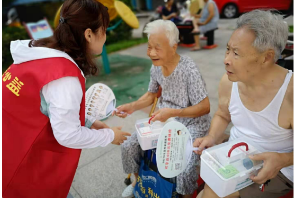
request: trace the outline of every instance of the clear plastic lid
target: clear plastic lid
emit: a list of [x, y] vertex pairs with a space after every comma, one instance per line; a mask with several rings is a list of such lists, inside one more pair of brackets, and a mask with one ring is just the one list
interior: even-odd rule
[[150, 125], [149, 122], [150, 118], [144, 118], [146, 119], [137, 120], [136, 124], [136, 128], [141, 136], [147, 136], [154, 135], [161, 132], [161, 131], [167, 122], [175, 120], [173, 119], [175, 118], [171, 118], [169, 119], [165, 122], [156, 121], [154, 122], [150, 122]]
[[249, 172], [253, 169], [257, 169], [261, 167], [264, 161], [257, 161], [249, 159], [249, 155], [260, 153], [260, 149], [259, 149], [254, 145], [250, 143], [246, 140], [242, 138], [234, 140], [206, 149], [203, 153], [202, 157], [207, 165], [223, 179], [230, 179], [240, 174], [245, 174]]

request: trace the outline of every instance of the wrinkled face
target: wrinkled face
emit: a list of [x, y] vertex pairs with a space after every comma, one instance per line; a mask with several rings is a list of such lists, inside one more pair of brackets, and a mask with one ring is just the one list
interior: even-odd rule
[[148, 45], [147, 54], [151, 59], [154, 66], [164, 66], [172, 60], [173, 60], [176, 50], [177, 44], [171, 47], [169, 43], [169, 41], [165, 34], [164, 34], [161, 32], [157, 33], [155, 33], [151, 34], [148, 41]]
[[[95, 33], [93, 33], [90, 29], [90, 33], [89, 31], [86, 39], [88, 43], [88, 47], [90, 51], [93, 55], [98, 55], [102, 53], [102, 49], [104, 44], [106, 40], [106, 32], [102, 29], [101, 28]], [[85, 35], [86, 37], [86, 32]]]
[[241, 28], [236, 30], [235, 30], [230, 39], [228, 43], [224, 61], [225, 67], [229, 80], [235, 82], [239, 81], [243, 82], [253, 80], [254, 77], [259, 74], [264, 57], [262, 53], [261, 53], [254, 47], [252, 45], [255, 39], [254, 33], [246, 28]]

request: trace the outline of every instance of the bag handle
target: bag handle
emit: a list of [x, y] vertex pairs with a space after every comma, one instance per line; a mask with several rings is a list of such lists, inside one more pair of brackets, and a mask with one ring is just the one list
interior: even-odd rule
[[149, 164], [152, 164], [153, 159], [155, 152], [156, 154], [156, 149], [149, 149], [151, 150], [146, 150], [144, 153], [144, 160], [146, 165], [149, 166], [151, 165]]
[[244, 146], [246, 147], [246, 151], [250, 150], [249, 149], [247, 143], [243, 142], [239, 142], [241, 143], [238, 143], [232, 146], [228, 153], [228, 157], [230, 157], [233, 150], [237, 148], [237, 147]]

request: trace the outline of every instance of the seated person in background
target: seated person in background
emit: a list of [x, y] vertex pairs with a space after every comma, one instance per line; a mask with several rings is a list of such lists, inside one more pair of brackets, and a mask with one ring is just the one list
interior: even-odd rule
[[[217, 25], [219, 18], [219, 14], [218, 9], [215, 2], [212, 0], [204, 0], [205, 4], [205, 5], [202, 11], [199, 15], [194, 15], [193, 24], [194, 28], [192, 32], [193, 33], [201, 33], [203, 34], [211, 30], [213, 30], [217, 28], [218, 27]], [[199, 35], [194, 35], [195, 45], [196, 46], [191, 49], [193, 51], [201, 50], [199, 39]], [[196, 19], [199, 18], [198, 20]]]
[[179, 18], [179, 14], [180, 14], [175, 3], [174, 4], [174, 0], [165, 0], [166, 3], [164, 7], [163, 5], [162, 12], [162, 19], [165, 20], [170, 20], [175, 23], [175, 24], [180, 22], [183, 21]]
[[[199, 148], [200, 155], [204, 148], [213, 146], [219, 136], [223, 133], [230, 122], [234, 125], [230, 132], [230, 140], [243, 137], [255, 143], [266, 152], [254, 155], [249, 157], [253, 160], [263, 160], [264, 164], [257, 176], [250, 176], [255, 183], [227, 197], [232, 198], [252, 198], [256, 197], [261, 198], [277, 198], [289, 192], [293, 186], [293, 77], [292, 72], [275, 64], [276, 61], [285, 47], [288, 36], [288, 27], [281, 15], [274, 14], [269, 11], [254, 10], [241, 16], [237, 22], [237, 28], [232, 35], [227, 45], [227, 49], [224, 62], [228, 73], [223, 76], [219, 86], [219, 104], [218, 109], [213, 118], [209, 133], [206, 137], [195, 139], [194, 146]], [[216, 198], [218, 197], [207, 184], [202, 194], [202, 198]], [[264, 184], [267, 180], [271, 180], [265, 187], [264, 193], [259, 189], [260, 184]]]
[[[156, 116], [151, 121], [165, 121], [169, 118], [174, 117], [188, 128], [193, 139], [204, 136], [209, 128], [210, 124], [210, 118], [209, 113], [210, 109], [210, 105], [204, 80], [203, 79], [195, 62], [190, 58], [186, 56], [181, 56], [176, 52], [177, 47], [179, 32], [175, 24], [168, 20], [156, 20], [147, 24], [144, 33], [148, 33], [148, 49], [147, 54], [151, 59], [153, 63], [151, 70], [150, 81], [148, 91], [137, 101], [119, 106], [114, 114], [120, 117], [126, 117], [126, 115], [149, 106], [153, 103], [158, 91], [160, 85], [162, 89], [162, 94], [158, 105], [159, 110], [152, 115]], [[136, 131], [128, 140], [123, 143], [121, 147], [123, 168], [126, 174], [133, 173], [137, 179], [142, 151], [138, 141]], [[193, 153], [191, 160], [184, 172], [177, 176], [177, 192], [185, 197], [191, 197], [197, 186], [198, 175], [196, 169], [199, 162], [199, 156]], [[128, 197], [133, 195], [133, 189], [136, 184], [136, 179], [134, 182], [124, 190], [122, 197]], [[117, 113], [118, 112], [125, 112], [125, 114]]]

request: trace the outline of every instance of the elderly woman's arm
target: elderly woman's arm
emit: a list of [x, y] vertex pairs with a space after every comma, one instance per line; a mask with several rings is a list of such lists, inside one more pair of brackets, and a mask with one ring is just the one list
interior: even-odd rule
[[122, 105], [118, 107], [117, 108], [117, 113], [115, 110], [112, 115], [115, 115], [123, 118], [127, 117], [127, 115], [131, 114], [136, 111], [142, 109], [151, 105], [154, 101], [157, 96], [157, 93], [153, 93], [148, 91], [141, 97], [136, 101]]
[[142, 109], [151, 105], [154, 101], [157, 96], [157, 93], [147, 92], [144, 95], [136, 101], [134, 102], [132, 102], [132, 104], [134, 111]]
[[199, 117], [209, 113], [210, 111], [210, 104], [209, 99], [207, 96], [206, 98], [202, 100], [199, 104], [182, 109], [172, 109], [172, 117]]
[[210, 106], [209, 99], [207, 96], [206, 98], [202, 100], [199, 104], [188, 107], [187, 108], [179, 109], [163, 108], [152, 114], [154, 117], [152, 120], [152, 121], [156, 121], [157, 120], [163, 122], [172, 117], [199, 117], [209, 113], [210, 111]]
[[205, 25], [209, 23], [211, 21], [215, 14], [214, 11], [214, 7], [213, 3], [209, 3], [208, 6], [208, 10], [209, 14], [207, 19], [203, 22], [199, 22], [198, 25]]
[[187, 84], [187, 88], [188, 98], [185, 98], [185, 100], [188, 100], [190, 104], [186, 108], [178, 109], [164, 108], [159, 110], [153, 114], [154, 118], [151, 120], [153, 121], [157, 120], [162, 121], [166, 121], [168, 118], [173, 117], [199, 117], [209, 113], [210, 111], [210, 105], [207, 91], [206, 86], [201, 74], [200, 73], [197, 64], [196, 66], [194, 62], [188, 62], [189, 66], [185, 65], [185, 67], [189, 67], [185, 72], [185, 76], [188, 80]]

